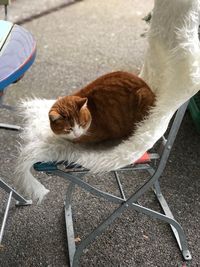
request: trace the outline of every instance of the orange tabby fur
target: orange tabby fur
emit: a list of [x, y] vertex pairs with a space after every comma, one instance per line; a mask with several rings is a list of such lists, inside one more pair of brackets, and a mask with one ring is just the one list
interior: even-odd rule
[[49, 112], [50, 124], [52, 130], [55, 134], [64, 135], [66, 136], [72, 132], [77, 123], [76, 130], [82, 129], [85, 133], [80, 136], [75, 137], [71, 137], [71, 141], [83, 143], [96, 143], [108, 140], [125, 139], [129, 137], [135, 130], [137, 123], [141, 122], [148, 115], [150, 108], [155, 104], [155, 96], [149, 87], [142, 79], [135, 75], [130, 73], [118, 71], [104, 75], [100, 77], [82, 89], [72, 95], [59, 98], [52, 107]]

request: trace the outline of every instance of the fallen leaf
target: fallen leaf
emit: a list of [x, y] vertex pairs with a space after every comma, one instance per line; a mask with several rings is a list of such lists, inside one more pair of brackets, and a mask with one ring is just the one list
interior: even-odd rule
[[81, 242], [81, 238], [79, 236], [75, 238], [75, 243], [77, 243]]
[[5, 248], [5, 246], [1, 244], [0, 245], [0, 251], [3, 251]]
[[146, 235], [143, 235], [144, 239], [147, 240], [150, 238]]

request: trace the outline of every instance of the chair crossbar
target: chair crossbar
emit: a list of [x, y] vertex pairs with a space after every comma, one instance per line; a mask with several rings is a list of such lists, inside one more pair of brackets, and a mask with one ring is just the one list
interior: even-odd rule
[[127, 197], [126, 199], [125, 193], [123, 189], [123, 187], [119, 176], [117, 172], [115, 170], [114, 173], [118, 187], [120, 194], [124, 201], [126, 201]]

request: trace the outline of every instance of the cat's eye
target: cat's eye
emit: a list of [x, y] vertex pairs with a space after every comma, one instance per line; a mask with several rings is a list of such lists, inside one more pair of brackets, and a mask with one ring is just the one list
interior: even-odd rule
[[69, 133], [74, 129], [71, 127], [67, 129], [64, 129], [64, 132]]
[[83, 127], [83, 129], [86, 125], [86, 123], [80, 123], [80, 127]]

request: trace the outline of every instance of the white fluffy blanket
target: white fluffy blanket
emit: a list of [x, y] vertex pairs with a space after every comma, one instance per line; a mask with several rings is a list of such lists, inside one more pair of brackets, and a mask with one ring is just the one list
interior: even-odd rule
[[146, 151], [150, 149], [166, 130], [169, 122], [174, 113], [180, 106], [197, 92], [200, 88], [200, 50], [198, 36], [200, 0], [178, 0], [174, 1], [164, 0], [156, 0], [148, 39], [149, 43], [147, 52], [141, 76], [150, 86], [157, 96], [157, 102], [155, 107], [151, 111], [150, 115], [143, 122], [139, 124], [135, 133], [127, 140], [112, 148], [104, 149], [88, 149], [79, 145], [64, 140], [53, 134], [49, 127], [48, 114], [49, 109], [55, 100], [35, 99], [22, 102], [22, 111], [25, 122], [25, 129], [22, 135], [23, 142], [17, 165], [17, 176], [16, 183], [18, 188], [33, 199], [42, 199], [48, 191], [41, 183], [33, 177], [30, 171], [33, 164], [40, 161], [56, 161], [65, 160], [78, 163], [89, 169], [94, 173], [111, 171], [132, 163], [140, 158]]

